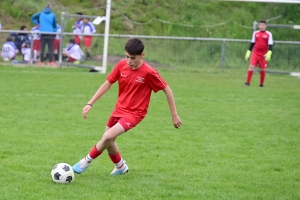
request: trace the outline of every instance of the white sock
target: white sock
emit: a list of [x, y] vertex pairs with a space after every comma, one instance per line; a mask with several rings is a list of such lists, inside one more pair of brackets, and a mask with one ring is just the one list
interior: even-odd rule
[[37, 61], [37, 50], [34, 50], [34, 54], [33, 59], [35, 61]]
[[89, 153], [85, 158], [86, 161], [89, 162], [89, 163], [93, 161], [94, 159], [90, 157]]
[[117, 168], [121, 168], [123, 166], [124, 162], [122, 158], [121, 159], [118, 163], [115, 163], [115, 165]]

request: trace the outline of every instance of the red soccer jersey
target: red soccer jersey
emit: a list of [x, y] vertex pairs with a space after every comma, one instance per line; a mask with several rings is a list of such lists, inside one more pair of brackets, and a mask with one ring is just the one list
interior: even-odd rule
[[268, 51], [268, 47], [269, 45], [273, 45], [273, 38], [271, 32], [267, 31], [255, 31], [253, 34], [251, 43], [255, 43], [253, 51], [253, 53], [259, 56], [264, 56]]
[[140, 122], [146, 115], [148, 108], [152, 91], [156, 92], [163, 89], [167, 87], [167, 83], [163, 80], [157, 71], [146, 63], [144, 62], [137, 70], [132, 70], [127, 63], [125, 58], [118, 63], [112, 71], [107, 77], [107, 81], [113, 84], [118, 81], [119, 88], [118, 99], [114, 110], [111, 116], [118, 117], [124, 117], [130, 120], [131, 122], [136, 123]]

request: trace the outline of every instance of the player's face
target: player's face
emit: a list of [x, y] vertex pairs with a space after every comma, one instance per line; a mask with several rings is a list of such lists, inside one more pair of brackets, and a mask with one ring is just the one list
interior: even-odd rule
[[259, 23], [258, 27], [259, 25], [259, 30], [262, 31], [266, 31], [266, 24], [264, 23]]
[[135, 69], [141, 66], [142, 62], [142, 58], [144, 57], [144, 53], [143, 53], [140, 55], [130, 55], [130, 54], [126, 52], [126, 58], [125, 56], [127, 64], [129, 65], [131, 69]]

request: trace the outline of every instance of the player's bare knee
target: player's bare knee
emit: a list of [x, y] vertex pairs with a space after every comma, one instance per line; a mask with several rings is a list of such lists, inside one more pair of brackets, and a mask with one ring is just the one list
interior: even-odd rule
[[112, 137], [110, 134], [106, 133], [102, 136], [102, 139], [101, 140], [106, 144], [111, 144], [109, 143], [114, 142], [115, 138], [116, 137]]
[[248, 69], [252, 71], [255, 69], [255, 66], [249, 66], [249, 68]]

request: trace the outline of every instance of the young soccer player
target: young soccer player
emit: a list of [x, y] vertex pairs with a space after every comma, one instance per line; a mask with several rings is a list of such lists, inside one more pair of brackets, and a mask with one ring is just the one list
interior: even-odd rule
[[68, 46], [63, 51], [63, 56], [67, 56], [68, 58], [68, 62], [73, 62], [71, 63], [79, 64], [81, 59], [82, 59], [83, 55], [83, 54], [82, 50], [81, 50], [79, 45], [75, 42], [75, 39], [70, 39], [69, 42]]
[[60, 42], [61, 27], [58, 23], [57, 25], [57, 35], [55, 36], [54, 45], [54, 60], [57, 61], [58, 61], [59, 57], [58, 53]]
[[[77, 35], [77, 34], [81, 34], [83, 33], [83, 29], [84, 25], [83, 18], [77, 18], [77, 20], [74, 25], [73, 27], [72, 25], [73, 33], [75, 34], [74, 36], [75, 42], [79, 45], [81, 45], [82, 36], [81, 35]], [[75, 14], [79, 15], [83, 15], [83, 13], [79, 12]]]
[[31, 52], [30, 43], [27, 42], [21, 50], [21, 52], [23, 56], [23, 63], [26, 64], [30, 64], [31, 62]]
[[[251, 55], [250, 62], [250, 65], [248, 71], [246, 82], [243, 86], [250, 86], [251, 79], [255, 68], [258, 65], [260, 69], [260, 87], [263, 87], [266, 73], [265, 69], [268, 67], [268, 61], [270, 61], [272, 53], [272, 49], [273, 41], [272, 33], [268, 31], [266, 31], [266, 21], [262, 19], [259, 23], [259, 30], [254, 32], [252, 38], [250, 46], [246, 53], [245, 58], [247, 60], [249, 59], [250, 55]], [[253, 49], [252, 56], [251, 53]]]
[[128, 167], [122, 158], [116, 143], [116, 138], [123, 133], [135, 127], [146, 115], [152, 91], [157, 92], [161, 90], [165, 93], [168, 104], [171, 112], [172, 122], [175, 128], [179, 128], [182, 124], [182, 123], [177, 113], [175, 102], [172, 90], [156, 70], [142, 60], [145, 54], [143, 51], [144, 49], [144, 43], [140, 40], [136, 38], [130, 38], [125, 45], [125, 50], [126, 58], [119, 61], [115, 67], [107, 77], [105, 82], [103, 83], [83, 109], [82, 114], [85, 119], [88, 113], [92, 108], [92, 105], [110, 89], [111, 85], [118, 81], [119, 89], [117, 103], [107, 123], [106, 130], [101, 139], [91, 150], [86, 157], [73, 166], [73, 171], [79, 174], [85, 171], [92, 161], [102, 154], [104, 150], [107, 150], [109, 156], [115, 167], [111, 173], [111, 175], [120, 175], [128, 172]]
[[23, 26], [20, 27], [20, 32], [16, 33], [10, 33], [10, 36], [14, 37], [14, 41], [13, 41], [16, 47], [18, 48], [19, 52], [20, 52], [22, 48], [25, 44], [27, 42], [31, 40], [29, 39], [31, 39], [29, 34], [23, 32], [23, 31], [27, 31], [27, 27], [23, 25]]
[[40, 24], [38, 24], [31, 29], [31, 30], [33, 33], [33, 62], [36, 63], [38, 62], [39, 57], [41, 48], [40, 35], [39, 33], [40, 29]]
[[88, 60], [90, 57], [90, 53], [91, 49], [90, 48], [92, 44], [92, 34], [96, 32], [96, 30], [94, 26], [89, 20], [88, 18], [84, 18], [83, 20], [85, 24], [84, 29], [84, 34], [88, 34], [84, 36], [84, 44], [86, 51], [86, 56]]
[[2, 48], [1, 55], [3, 59], [3, 60], [7, 61], [8, 60], [12, 60], [10, 61], [14, 60], [15, 57], [19, 51], [16, 46], [13, 42], [13, 38], [12, 37], [8, 37], [6, 41], [3, 45]]

